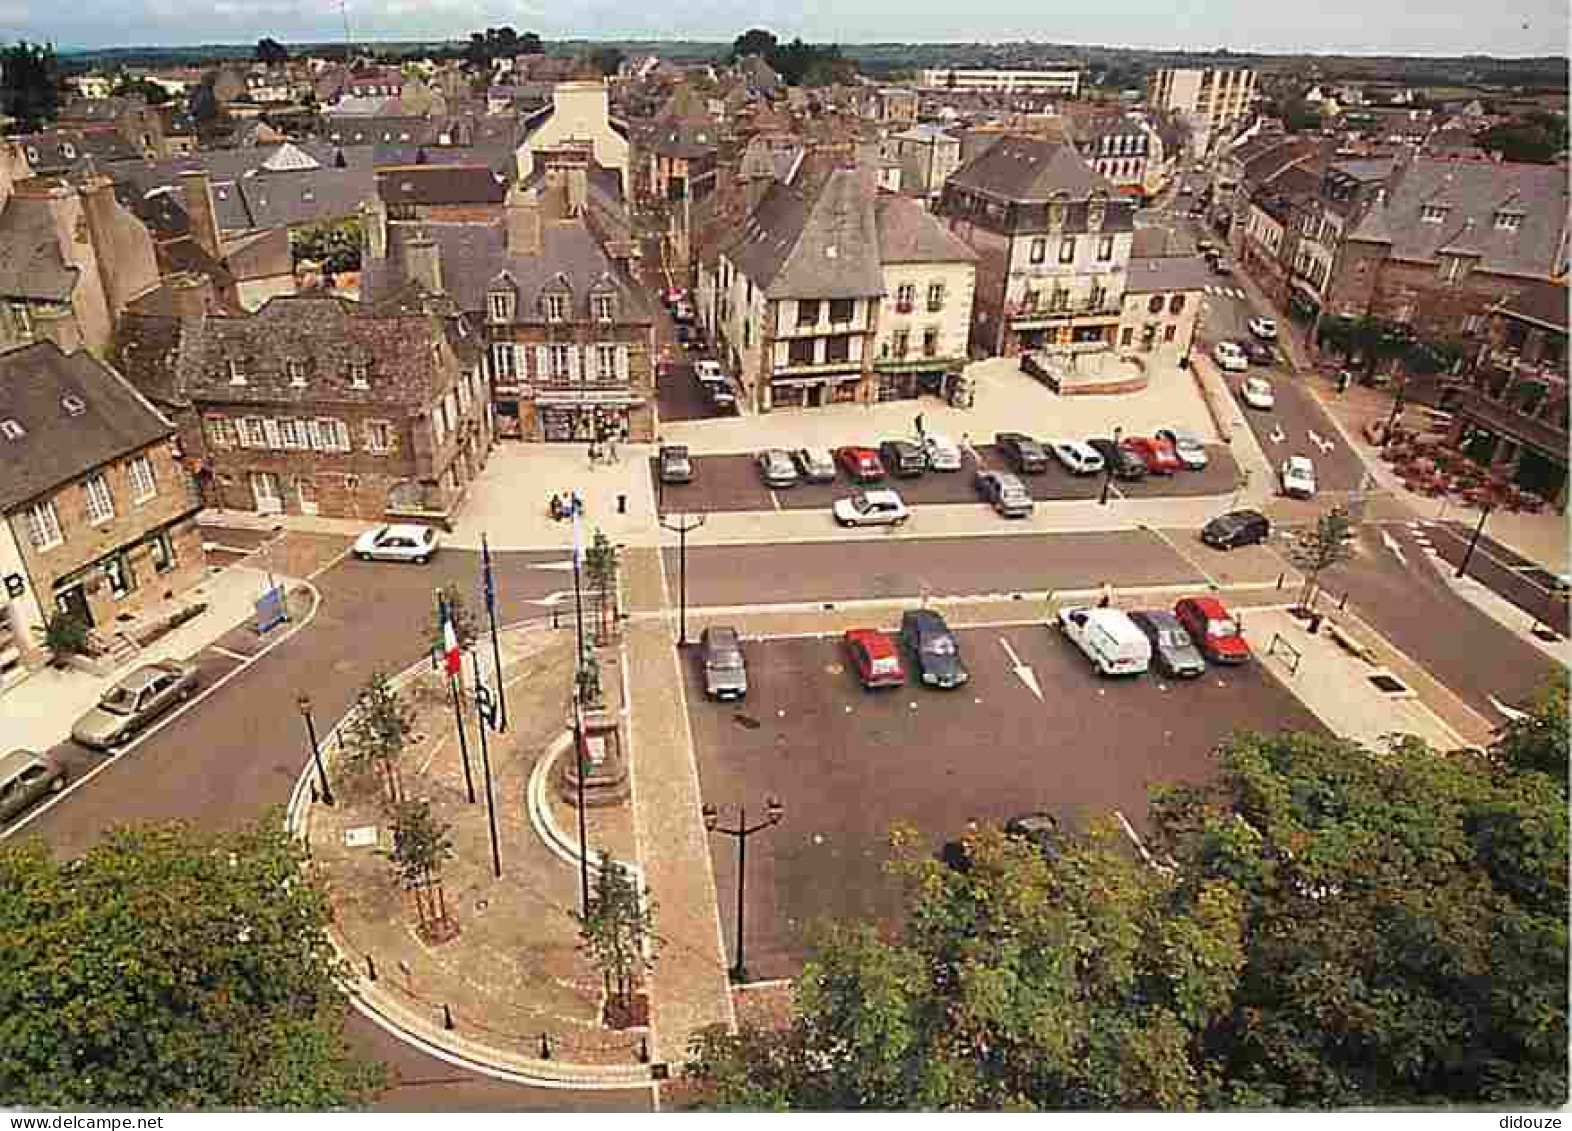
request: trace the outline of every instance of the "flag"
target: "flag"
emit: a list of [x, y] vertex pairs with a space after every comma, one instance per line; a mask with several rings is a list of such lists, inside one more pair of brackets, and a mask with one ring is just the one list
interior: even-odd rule
[[440, 614], [442, 623], [443, 645], [446, 669], [450, 676], [458, 675], [461, 669], [461, 659], [459, 642], [448, 604], [443, 600], [440, 604]]
[[483, 586], [485, 602], [488, 613], [494, 617], [495, 613], [495, 589], [488, 541], [483, 534], [482, 543]]

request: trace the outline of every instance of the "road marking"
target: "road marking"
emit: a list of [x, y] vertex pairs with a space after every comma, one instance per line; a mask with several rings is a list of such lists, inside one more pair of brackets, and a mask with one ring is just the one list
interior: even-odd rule
[[1015, 674], [1038, 700], [1043, 702], [1043, 694], [1039, 683], [1031, 667], [1020, 660], [1007, 639], [1001, 636], [1000, 642], [1010, 658]]
[[207, 650], [242, 663], [251, 658], [246, 654], [215, 644], [211, 644], [207, 646]]
[[1397, 559], [1402, 566], [1407, 566], [1406, 556], [1401, 546], [1386, 530], [1381, 530], [1381, 537], [1383, 544]]
[[565, 601], [574, 596], [573, 591], [553, 591], [538, 599], [532, 599], [526, 602], [547, 607], [553, 607]]
[[1275, 444], [1280, 444], [1286, 441], [1286, 434], [1282, 429], [1280, 425], [1274, 422], [1272, 432], [1268, 434], [1268, 439]]
[[1314, 445], [1324, 454], [1331, 452], [1335, 446], [1333, 442], [1323, 438], [1313, 430], [1307, 430], [1307, 437], [1310, 443]]
[[539, 563], [531, 563], [528, 568], [541, 570], [564, 571], [572, 571], [575, 565], [572, 558], [563, 561], [559, 561]]

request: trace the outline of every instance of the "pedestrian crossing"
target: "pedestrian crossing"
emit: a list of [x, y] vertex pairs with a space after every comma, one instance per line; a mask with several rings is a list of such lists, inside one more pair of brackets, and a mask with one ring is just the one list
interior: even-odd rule
[[1204, 287], [1205, 294], [1216, 296], [1224, 296], [1239, 299], [1245, 298], [1245, 292], [1237, 287], [1208, 285]]

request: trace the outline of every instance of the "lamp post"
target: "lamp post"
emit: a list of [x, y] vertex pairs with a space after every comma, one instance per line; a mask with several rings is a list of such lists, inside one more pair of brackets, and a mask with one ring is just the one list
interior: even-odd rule
[[586, 767], [581, 686], [576, 672], [573, 696], [573, 710], [576, 793], [581, 891], [581, 914], [588, 916], [590, 909], [590, 884], [587, 839], [587, 815], [585, 789]]
[[1406, 379], [1398, 385], [1395, 392], [1393, 406], [1385, 427], [1382, 437], [1382, 446], [1383, 450], [1391, 443], [1393, 430], [1405, 406], [1406, 396]]
[[1486, 522], [1494, 507], [1494, 503], [1486, 503], [1482, 505], [1479, 519], [1473, 532], [1455, 576], [1460, 579], [1465, 577], [1472, 557], [1479, 542]]
[[660, 518], [660, 524], [664, 529], [679, 533], [679, 646], [686, 646], [688, 642], [686, 634], [686, 539], [689, 532], [703, 527], [707, 519], [707, 515], [685, 515], [668, 521], [666, 517]]
[[746, 807], [739, 807], [739, 823], [734, 829], [719, 825], [719, 809], [713, 805], [705, 805], [702, 811], [706, 827], [710, 831], [735, 838], [738, 842], [735, 961], [728, 974], [734, 983], [743, 983], [747, 976], [744, 953], [744, 906], [746, 863], [746, 845], [749, 837], [780, 822], [784, 814], [784, 807], [779, 799], [770, 796], [767, 800], [765, 819], [751, 826], [747, 823]]
[[336, 804], [329, 785], [321, 755], [320, 747], [314, 726], [312, 711], [312, 702], [309, 695], [302, 693], [297, 696], [297, 707], [305, 722], [315, 765], [320, 784], [321, 800], [327, 806], [331, 807]]

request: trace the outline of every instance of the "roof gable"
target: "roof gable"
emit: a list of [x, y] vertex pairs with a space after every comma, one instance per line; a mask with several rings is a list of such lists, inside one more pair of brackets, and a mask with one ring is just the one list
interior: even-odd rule
[[950, 182], [964, 188], [1002, 199], [1027, 202], [1044, 202], [1061, 193], [1071, 199], [1084, 199], [1099, 191], [1112, 194], [1114, 190], [1110, 182], [1088, 165], [1072, 145], [1010, 135], [1001, 138], [952, 174]]

